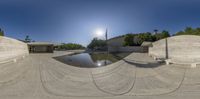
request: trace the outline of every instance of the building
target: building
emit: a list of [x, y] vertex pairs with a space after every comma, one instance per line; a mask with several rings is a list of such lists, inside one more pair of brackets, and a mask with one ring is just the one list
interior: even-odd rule
[[32, 42], [30, 43], [26, 43], [28, 44], [29, 52], [32, 53], [53, 53], [54, 47], [55, 46], [51, 43], [45, 42]]

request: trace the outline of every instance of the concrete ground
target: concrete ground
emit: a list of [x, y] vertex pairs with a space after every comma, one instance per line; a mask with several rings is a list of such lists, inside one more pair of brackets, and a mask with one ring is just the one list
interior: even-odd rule
[[21, 60], [17, 60], [17, 63], [12, 62], [4, 64], [0, 64], [0, 99], [134, 99], [174, 99], [186, 99], [190, 98], [195, 99], [199, 99], [200, 95], [200, 68], [191, 68], [188, 66], [170, 64], [172, 65], [166, 65], [158, 63], [146, 54], [138, 53], [134, 53], [130, 55], [123, 60], [119, 61], [108, 66], [97, 68], [79, 68], [67, 65], [53, 59], [52, 57], [71, 53], [73, 52], [56, 52], [53, 54], [31, 54], [25, 58]]

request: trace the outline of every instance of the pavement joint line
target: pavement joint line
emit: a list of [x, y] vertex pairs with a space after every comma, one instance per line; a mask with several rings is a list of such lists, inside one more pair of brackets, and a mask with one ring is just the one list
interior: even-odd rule
[[[126, 62], [122, 63], [116, 66], [115, 66], [114, 70], [113, 68], [111, 73], [115, 73], [113, 72], [120, 70], [119, 68], [121, 68], [121, 65], [126, 64], [124, 63]], [[109, 73], [110, 75], [110, 71], [107, 71], [107, 72], [95, 74], [93, 72], [93, 75], [106, 74], [108, 74]]]
[[[91, 73], [94, 85], [96, 86], [96, 88], [105, 93], [110, 94], [114, 96], [119, 96], [124, 95], [130, 92], [134, 87], [136, 80], [135, 82], [136, 78], [136, 70], [135, 72], [134, 81], [133, 82], [130, 89], [126, 92], [125, 92], [118, 94], [117, 94], [110, 92], [104, 90], [99, 87], [94, 79], [94, 75], [93, 75], [91, 71]], [[120, 65], [120, 67], [121, 67], [121, 66]]]
[[[136, 93], [135, 95], [125, 95], [126, 93], [123, 94], [113, 94], [113, 93], [109, 93], [109, 94], [112, 94], [113, 96], [121, 96], [122, 95], [122, 96], [158, 96], [158, 95], [165, 95], [165, 94], [169, 94], [174, 92], [179, 89], [184, 79], [184, 77], [182, 78], [182, 80], [181, 80], [180, 84], [178, 85], [178, 87], [171, 91], [166, 93], [161, 93], [161, 94], [152, 94], [152, 95], [137, 95]], [[134, 66], [135, 68], [138, 68], [138, 67]], [[136, 79], [133, 81], [136, 82]], [[185, 72], [184, 72], [184, 76], [185, 76]], [[94, 77], [93, 77], [93, 80], [94, 80]], [[121, 67], [120, 65], [119, 67]], [[98, 86], [96, 86], [98, 88]], [[101, 88], [99, 88], [100, 90]], [[88, 97], [88, 96], [85, 96]], [[93, 76], [93, 74], [92, 75]], [[134, 60], [133, 60], [134, 61]], [[104, 90], [103, 91], [104, 91]], [[108, 92], [107, 92], [108, 93]], [[128, 92], [127, 92], [128, 93]], [[75, 96], [76, 97], [76, 96]]]
[[[43, 79], [41, 71], [42, 68], [40, 67], [43, 66], [42, 64], [41, 66], [39, 66], [40, 77], [40, 81], [42, 84], [42, 86], [45, 92], [51, 95], [62, 97], [110, 97], [108, 96], [97, 95], [95, 96], [88, 96], [84, 95], [80, 96], [82, 95], [78, 96], [70, 95], [65, 95], [57, 94], [48, 90], [44, 84], [44, 81], [41, 79]], [[112, 97], [114, 96], [109, 96]], [[39, 63], [41, 64], [41, 62]]]
[[[47, 88], [46, 89], [46, 85], [43, 85], [46, 83], [44, 79], [45, 79], [45, 76], [41, 76], [43, 75], [42, 73], [45, 68], [48, 67], [48, 64], [45, 64], [44, 60], [51, 61], [51, 60], [45, 58], [49, 56], [39, 57], [36, 59], [32, 59], [30, 55], [30, 58], [27, 60], [26, 59], [26, 58], [21, 62], [21, 60], [15, 63], [16, 64], [20, 65], [20, 63], [27, 61], [31, 61], [31, 63], [34, 63], [30, 65], [34, 65], [32, 66], [35, 67], [39, 69], [39, 75], [38, 75], [40, 80], [39, 80], [42, 86], [41, 86], [43, 90], [44, 91], [49, 95], [63, 97], [99, 97], [103, 97], [101, 98], [107, 97], [107, 98], [111, 97], [128, 96], [158, 96], [169, 95], [173, 93], [177, 94], [176, 93], [176, 91], [180, 90], [181, 86], [186, 85], [200, 85], [200, 83], [184, 84], [184, 82], [187, 78], [186, 74], [188, 70], [192, 69], [190, 68], [185, 68], [178, 65], [179, 66], [173, 65], [175, 66], [169, 65], [170, 66], [169, 68], [173, 67], [176, 71], [176, 69], [181, 69], [181, 72], [184, 72], [179, 75], [178, 73], [178, 76], [181, 76], [179, 82], [180, 80], [180, 82], [176, 84], [177, 85], [173, 87], [168, 90], [163, 90], [167, 92], [160, 92], [162, 93], [156, 92], [158, 93], [154, 92], [150, 94], [146, 93], [139, 93], [139, 94], [131, 92], [135, 90], [135, 83], [137, 83], [137, 73], [139, 72], [136, 72], [139, 67], [138, 67], [134, 65], [128, 65], [123, 69], [129, 71], [130, 67], [131, 67], [135, 67], [133, 68], [135, 69], [131, 68], [130, 73], [128, 72], [129, 74], [127, 75], [131, 77], [127, 80], [131, 82], [133, 81], [133, 85], [131, 87], [127, 92], [122, 93], [120, 93], [124, 91], [119, 92], [115, 91], [109, 91], [108, 89], [108, 92], [111, 92], [111, 94], [107, 93], [105, 95], [103, 94], [96, 94], [96, 92], [93, 96], [93, 94], [89, 95], [80, 95], [74, 94], [76, 95], [70, 95], [67, 93], [59, 93], [52, 91]], [[127, 64], [124, 62], [123, 61], [121, 65], [120, 65], [118, 66], [113, 66], [116, 68], [108, 68], [111, 69], [107, 71], [113, 71], [113, 69], [115, 69], [117, 70], [125, 65], [122, 65], [122, 64]], [[89, 69], [92, 71], [89, 71], [90, 76], [92, 76], [96, 75], [95, 73], [94, 75], [92, 69]], [[161, 73], [157, 72], [157, 69], [153, 68], [151, 68], [154, 72], [159, 74]], [[30, 66], [23, 70], [27, 72], [28, 72], [30, 68], [29, 68]], [[93, 78], [91, 79], [93, 83], [94, 85], [94, 82], [93, 82], [95, 77], [91, 77]], [[25, 76], [26, 74], [27, 73], [22, 73], [22, 76]], [[17, 82], [22, 80], [21, 77]], [[132, 76], [133, 72], [134, 71], [134, 77]], [[97, 90], [98, 88], [100, 86], [96, 86]], [[163, 68], [158, 68], [158, 70], [161, 69]], [[106, 90], [103, 89], [103, 90], [107, 92]], [[112, 73], [116, 72], [118, 71], [115, 71]], [[14, 64], [14, 62], [11, 63]], [[50, 62], [49, 66], [51, 64]], [[124, 88], [127, 89], [127, 87]], [[99, 74], [101, 74], [100, 72]], [[104, 74], [103, 72], [102, 74]], [[153, 75], [152, 77], [154, 77]], [[33, 61], [34, 60], [36, 61]], [[56, 63], [55, 64], [56, 66]], [[165, 68], [164, 69], [165, 71]], [[123, 74], [123, 71], [122, 72]], [[20, 95], [21, 97], [21, 94]]]
[[183, 83], [184, 79], [185, 81], [186, 70], [188, 69], [185, 69], [182, 79], [179, 85], [178, 86], [178, 87], [171, 91], [164, 93], [159, 94], [145, 95], [134, 95], [137, 96], [157, 96], [168, 95], [177, 91], [178, 91]]

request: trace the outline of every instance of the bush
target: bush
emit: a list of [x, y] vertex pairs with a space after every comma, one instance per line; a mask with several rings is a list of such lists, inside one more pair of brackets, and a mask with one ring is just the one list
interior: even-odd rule
[[63, 50], [70, 50], [81, 49], [85, 49], [85, 47], [81, 46], [83, 45], [73, 43], [69, 43], [67, 44], [63, 43], [62, 45], [58, 46], [58, 49]]

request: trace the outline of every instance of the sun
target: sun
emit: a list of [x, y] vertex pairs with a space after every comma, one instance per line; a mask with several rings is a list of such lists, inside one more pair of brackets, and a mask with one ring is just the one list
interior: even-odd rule
[[103, 36], [104, 32], [103, 30], [99, 29], [97, 29], [95, 33], [98, 37], [99, 37]]

